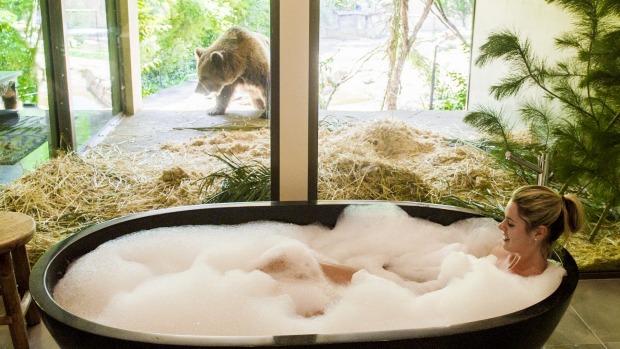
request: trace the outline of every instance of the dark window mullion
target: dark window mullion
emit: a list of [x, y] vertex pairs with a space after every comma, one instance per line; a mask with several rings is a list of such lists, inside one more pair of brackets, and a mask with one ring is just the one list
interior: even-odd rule
[[55, 156], [59, 150], [71, 151], [77, 148], [74, 123], [70, 105], [70, 98], [64, 30], [64, 17], [62, 1], [54, 1], [44, 0], [40, 4], [41, 8], [42, 26], [45, 55], [46, 72], [48, 93], [49, 115], [50, 128], [49, 143], [50, 155]]

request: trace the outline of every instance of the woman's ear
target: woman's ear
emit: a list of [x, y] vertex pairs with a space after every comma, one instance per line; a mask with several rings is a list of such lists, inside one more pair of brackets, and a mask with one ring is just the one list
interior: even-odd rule
[[535, 229], [534, 236], [536, 240], [544, 240], [546, 237], [548, 233], [548, 227], [544, 226], [540, 225], [542, 226], [539, 226]]

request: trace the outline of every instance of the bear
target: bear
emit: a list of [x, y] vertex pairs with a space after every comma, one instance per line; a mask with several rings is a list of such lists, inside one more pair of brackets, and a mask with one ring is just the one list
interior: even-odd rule
[[260, 117], [267, 118], [267, 96], [270, 78], [270, 43], [267, 37], [240, 27], [234, 26], [226, 31], [211, 45], [207, 48], [195, 48], [195, 54], [197, 61], [197, 70], [198, 82], [195, 92], [200, 94], [209, 95], [213, 94], [217, 95], [215, 107], [208, 111], [208, 115], [223, 115], [236, 88], [241, 87], [251, 96], [253, 107], [264, 110]]

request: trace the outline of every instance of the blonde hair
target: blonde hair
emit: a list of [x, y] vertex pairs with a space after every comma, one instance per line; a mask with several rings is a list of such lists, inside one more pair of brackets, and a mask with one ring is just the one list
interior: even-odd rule
[[511, 201], [517, 205], [520, 218], [526, 222], [528, 231], [540, 226], [545, 226], [548, 230], [546, 241], [549, 253], [551, 244], [564, 234], [568, 234], [577, 232], [582, 229], [585, 222], [583, 206], [578, 198], [572, 194], [561, 195], [548, 187], [531, 185], [518, 188], [512, 194]]

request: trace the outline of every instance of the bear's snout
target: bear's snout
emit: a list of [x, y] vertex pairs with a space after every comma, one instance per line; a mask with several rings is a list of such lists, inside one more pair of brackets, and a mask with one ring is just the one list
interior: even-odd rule
[[196, 88], [194, 92], [199, 94], [208, 95], [211, 93], [205, 89], [203, 85], [199, 82], [198, 81]]
[[214, 88], [215, 89], [210, 89], [206, 87], [200, 82], [198, 82], [195, 91], [195, 93], [201, 94], [207, 96], [209, 96], [213, 94], [218, 95], [219, 95], [221, 91], [221, 87], [220, 89]]

